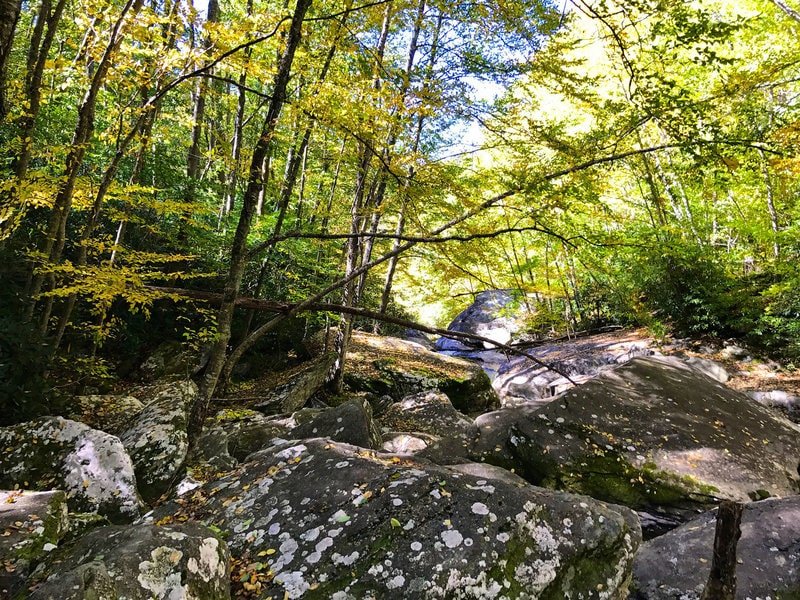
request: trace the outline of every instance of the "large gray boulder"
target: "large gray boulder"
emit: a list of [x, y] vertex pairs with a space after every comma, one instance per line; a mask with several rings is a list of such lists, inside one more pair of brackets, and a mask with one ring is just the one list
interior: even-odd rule
[[379, 423], [385, 432], [408, 432], [414, 434], [427, 434], [432, 437], [414, 453], [440, 464], [463, 462], [464, 458], [468, 456], [477, 433], [477, 429], [472, 420], [455, 409], [447, 396], [441, 392], [431, 391], [409, 396], [389, 407], [379, 418]]
[[24, 589], [27, 576], [36, 565], [55, 549], [68, 529], [68, 512], [65, 493], [61, 491], [33, 492], [17, 490], [15, 491], [0, 491], [0, 598], [13, 598]]
[[380, 396], [386, 394], [398, 401], [408, 395], [435, 390], [446, 394], [457, 409], [468, 414], [477, 413], [499, 406], [499, 399], [492, 386], [489, 378], [480, 366], [465, 360], [433, 352], [418, 344], [390, 337], [379, 336], [354, 330], [348, 354], [345, 381], [352, 390], [375, 393]]
[[188, 448], [188, 437], [187, 430], [190, 412], [199, 392], [197, 386], [192, 381], [175, 381], [161, 384], [150, 389], [149, 401], [139, 414], [131, 426], [119, 436], [134, 464], [139, 490], [146, 501], [152, 502], [158, 499], [170, 486], [184, 462]]
[[210, 346], [200, 351], [192, 349], [177, 340], [162, 342], [144, 362], [140, 367], [140, 373], [143, 379], [150, 382], [173, 377], [184, 379], [197, 375], [206, 365], [210, 356]]
[[535, 484], [576, 492], [644, 510], [656, 509], [689, 517], [694, 511], [712, 506], [718, 498], [740, 500], [798, 493], [800, 453], [800, 428], [747, 397], [692, 369], [679, 359], [639, 358], [570, 391], [538, 410], [512, 408], [485, 415], [478, 422], [480, 433], [474, 452], [475, 458], [513, 469]]
[[[747, 504], [742, 517], [742, 534], [737, 546], [736, 599], [800, 598], [800, 496], [781, 499], [773, 499]], [[645, 544], [636, 556], [634, 569], [633, 598], [637, 600], [699, 600], [709, 575], [712, 560], [715, 529], [716, 511], [710, 511], [674, 530]]]
[[298, 439], [321, 437], [327, 437], [335, 441], [354, 445], [366, 448], [379, 449], [382, 444], [382, 435], [372, 416], [372, 407], [365, 398], [354, 398], [335, 407], [323, 410], [306, 422], [291, 430], [291, 437]]
[[[509, 290], [489, 290], [477, 294], [472, 304], [458, 315], [447, 327], [451, 331], [479, 335], [504, 344], [509, 343], [514, 333], [520, 329], [514, 314], [516, 301]], [[484, 342], [476, 342], [440, 337], [436, 343], [436, 349], [440, 351], [468, 351], [474, 348], [494, 348], [492, 344]]]
[[129, 395], [88, 395], [74, 398], [69, 416], [70, 419], [84, 423], [91, 427], [114, 435], [118, 435], [125, 430], [129, 423], [137, 417], [144, 408], [144, 404], [136, 397]]
[[320, 438], [296, 442], [286, 442], [253, 455], [250, 461], [225, 477], [198, 490], [206, 500], [202, 505], [169, 503], [156, 509], [149, 519], [199, 517], [221, 528], [238, 563], [253, 566], [232, 578], [234, 583], [243, 579], [258, 587], [253, 598], [359, 599], [364, 598], [566, 598], [623, 598], [640, 534], [635, 515], [623, 508], [611, 507], [588, 498], [515, 485], [500, 479], [466, 474], [420, 461], [372, 452]]
[[96, 512], [104, 515], [114, 522], [129, 522], [139, 515], [141, 504], [136, 487], [136, 478], [131, 460], [118, 438], [80, 423], [59, 417], [46, 417], [0, 430], [0, 487], [9, 488], [17, 487], [38, 490], [60, 489], [65, 492], [70, 510], [77, 512]]
[[177, 599], [228, 600], [230, 596], [229, 569], [229, 555], [225, 542], [209, 529], [194, 522], [165, 526], [148, 525], [112, 526], [97, 529], [82, 537], [73, 545], [54, 553], [41, 572], [37, 572], [36, 579], [41, 582], [29, 598], [33, 600], [170, 600]]

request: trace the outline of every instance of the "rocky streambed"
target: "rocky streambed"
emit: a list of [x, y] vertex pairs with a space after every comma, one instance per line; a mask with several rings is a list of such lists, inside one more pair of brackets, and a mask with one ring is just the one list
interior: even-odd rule
[[[347, 395], [333, 398], [320, 392], [331, 360], [318, 343], [315, 358], [286, 372], [243, 386], [227, 400], [227, 407], [208, 419], [203, 434], [190, 450], [186, 434], [188, 412], [198, 390], [189, 379], [171, 377], [117, 396], [75, 398], [73, 413], [0, 429], [0, 513], [0, 597], [69, 599], [378, 598], [699, 598], [710, 569], [715, 505], [723, 498], [747, 502], [739, 553], [739, 598], [791, 598], [800, 594], [798, 513], [800, 429], [782, 413], [725, 384], [726, 371], [706, 358], [660, 355], [640, 336], [623, 332], [527, 349], [582, 383], [577, 388], [524, 357], [507, 357], [491, 349], [451, 345], [438, 352], [422, 338], [415, 342], [355, 332]], [[499, 336], [504, 344], [517, 335], [501, 308], [480, 298], [471, 309], [479, 317], [458, 319], [452, 328]]]

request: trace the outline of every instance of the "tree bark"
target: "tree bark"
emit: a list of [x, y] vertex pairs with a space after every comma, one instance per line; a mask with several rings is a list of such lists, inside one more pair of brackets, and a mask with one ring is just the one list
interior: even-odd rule
[[295, 55], [301, 39], [303, 19], [313, 0], [297, 0], [274, 82], [271, 100], [259, 139], [254, 150], [249, 173], [248, 184], [243, 197], [242, 206], [230, 253], [230, 265], [225, 285], [223, 297], [217, 316], [217, 336], [212, 348], [198, 400], [193, 408], [190, 426], [192, 439], [200, 431], [212, 396], [217, 386], [227, 355], [227, 347], [230, 340], [232, 322], [247, 259], [247, 240], [257, 206], [264, 176], [264, 162], [272, 147], [275, 130], [283, 105]]
[[722, 501], [718, 508], [711, 571], [700, 600], [735, 600], [736, 592], [736, 552], [738, 541], [741, 535], [740, 525], [744, 507], [742, 503], [730, 501]]
[[21, 9], [21, 0], [0, 0], [0, 124], [4, 121], [8, 112], [6, 86], [7, 88], [8, 70], [8, 60], [13, 46], [14, 36]]

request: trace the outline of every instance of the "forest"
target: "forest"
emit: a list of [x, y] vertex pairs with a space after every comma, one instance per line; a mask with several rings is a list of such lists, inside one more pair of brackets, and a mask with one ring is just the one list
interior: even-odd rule
[[[149, 513], [153, 526], [211, 527], [200, 545], [173, 591], [166, 570], [135, 598], [500, 598], [610, 597], [665, 598], [646, 586], [633, 557], [644, 529], [646, 546], [718, 502], [794, 497], [800, 492], [800, 398], [800, 295], [800, 4], [775, 0], [0, 0], [0, 451], [0, 488], [65, 494], [69, 515], [90, 514], [117, 527]], [[448, 465], [487, 464], [539, 487], [593, 497], [587, 510], [609, 523], [592, 531], [595, 555], [578, 552], [561, 532], [542, 541], [539, 527], [518, 517], [517, 541], [498, 552], [470, 538], [470, 565], [441, 580], [412, 579], [412, 569], [441, 571], [448, 558], [398, 556], [403, 572], [366, 563], [416, 529], [390, 511], [405, 499], [386, 495], [412, 454], [391, 432], [404, 432], [421, 445], [434, 491], [452, 504], [449, 517], [426, 505], [425, 527], [444, 518], [446, 531], [431, 534], [445, 551], [465, 548], [454, 522], [490, 512], [466, 477], [499, 478], [467, 470], [454, 476]], [[301, 491], [303, 478], [326, 479], [302, 467], [339, 453], [356, 466], [337, 490], [364, 484], [359, 497], [376, 512], [369, 521], [351, 520], [349, 502], [330, 507], [333, 521], [376, 532], [370, 552], [343, 545], [313, 582], [291, 564], [304, 523], [290, 538], [235, 537], [216, 484], [246, 463], [236, 483], [257, 488], [283, 468]], [[51, 477], [44, 466], [14, 467], [38, 440], [63, 440], [73, 423], [92, 429], [79, 435], [133, 465], [136, 483], [114, 481], [115, 497], [129, 499], [109, 511], [105, 495], [72, 504], [94, 485], [96, 472], [73, 491], [74, 465]], [[633, 433], [650, 427], [626, 404], [608, 410], [610, 432], [563, 398], [620, 393], [623, 379], [645, 405], [654, 396], [681, 404], [680, 413], [647, 413], [658, 426], [676, 422], [691, 446], [670, 447], [673, 430], [655, 431], [662, 445], [644, 448]], [[62, 598], [40, 575], [72, 561], [99, 525], [81, 522], [79, 531], [40, 541], [66, 553], [59, 560], [0, 558], [15, 583], [0, 586], [10, 597]], [[312, 440], [318, 437], [394, 455], [384, 460], [326, 446], [267, 446], [267, 440]], [[535, 424], [550, 419], [563, 441], [586, 436], [587, 454], [539, 440]], [[210, 538], [225, 577], [190, 584]], [[800, 593], [800, 565], [795, 552], [787, 582], [766, 579], [778, 599]], [[345, 438], [319, 424], [334, 415], [350, 429], [365, 419], [366, 437]], [[482, 424], [497, 412], [509, 436], [492, 451]], [[94, 589], [72, 564], [82, 587], [72, 598], [118, 598], [121, 592]], [[714, 591], [710, 578], [702, 599], [734, 599], [735, 577]], [[498, 485], [501, 521], [522, 492]], [[579, 522], [566, 505], [547, 504], [551, 516]], [[204, 453], [225, 438], [225, 465]], [[755, 445], [717, 447], [738, 431]], [[525, 563], [530, 542], [553, 553]], [[174, 464], [168, 474], [146, 472], [146, 464]], [[121, 548], [142, 532], [118, 529]], [[742, 468], [741, 482], [714, 477]], [[199, 486], [178, 495], [185, 474]], [[721, 455], [742, 461], [734, 468], [720, 466]]]

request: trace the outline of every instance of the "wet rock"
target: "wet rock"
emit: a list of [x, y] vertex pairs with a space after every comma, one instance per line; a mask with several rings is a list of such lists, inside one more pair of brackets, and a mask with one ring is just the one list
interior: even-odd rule
[[161, 526], [152, 525], [112, 526], [97, 529], [81, 538], [72, 546], [53, 554], [36, 578], [42, 583], [30, 596], [30, 600], [108, 600], [117, 599], [138, 600], [192, 598], [207, 600], [226, 600], [230, 598], [229, 569], [229, 554], [225, 543], [214, 532], [196, 523], [184, 523], [179, 525]]
[[150, 519], [196, 514], [225, 532], [232, 554], [245, 563], [258, 561], [265, 565], [248, 580], [258, 584], [254, 597], [326, 599], [391, 598], [476, 598], [502, 597], [561, 598], [580, 593], [586, 598], [622, 598], [639, 538], [638, 523], [631, 512], [582, 497], [507, 484], [504, 480], [461, 473], [422, 461], [410, 460], [319, 439], [281, 444], [252, 456], [250, 462], [225, 477], [201, 488], [206, 501], [203, 506], [172, 503], [156, 508]]
[[154, 381], [172, 377], [187, 378], [197, 375], [206, 365], [210, 355], [210, 347], [200, 352], [188, 349], [179, 341], [165, 341], [156, 348], [140, 367], [140, 372], [144, 381]]
[[59, 417], [46, 417], [7, 428], [0, 428], [0, 486], [7, 488], [21, 487], [41, 490], [64, 489], [71, 512], [97, 512], [109, 517], [113, 522], [128, 522], [138, 516], [141, 503], [136, 490], [136, 479], [132, 462], [119, 439], [107, 433], [92, 429], [84, 424]]
[[151, 390], [152, 397], [130, 427], [119, 436], [134, 464], [139, 490], [146, 501], [151, 502], [159, 498], [170, 486], [184, 462], [188, 448], [187, 426], [191, 408], [199, 393], [196, 385], [190, 381], [178, 381], [161, 384]]
[[687, 364], [707, 376], [721, 383], [726, 383], [730, 378], [729, 374], [723, 366], [713, 360], [697, 357], [689, 357], [684, 359]]
[[371, 404], [363, 398], [354, 398], [336, 407], [324, 410], [308, 422], [292, 430], [290, 435], [296, 439], [327, 437], [335, 441], [362, 447], [377, 449], [382, 446], [382, 436], [377, 424], [373, 421]]
[[647, 511], [674, 513], [685, 518], [722, 498], [746, 501], [755, 494], [786, 495], [797, 493], [800, 452], [800, 428], [735, 391], [695, 371], [677, 358], [640, 358], [572, 390], [538, 410], [508, 409], [482, 416], [477, 423], [481, 433], [475, 447], [476, 458], [512, 469], [535, 484], [581, 493]]
[[800, 422], [800, 397], [794, 394], [779, 390], [773, 390], [771, 391], [748, 391], [747, 394], [755, 401], [763, 405], [775, 408], [786, 414], [789, 419], [796, 423]]
[[26, 491], [0, 491], [0, 553], [0, 598], [13, 598], [24, 589], [27, 577], [35, 566], [46, 556], [57, 547], [68, 528], [68, 512], [65, 493], [61, 491], [33, 492]]
[[245, 409], [239, 410], [223, 410], [207, 421], [203, 430], [196, 443], [191, 462], [205, 462], [220, 470], [228, 470], [233, 468], [248, 455], [270, 445], [273, 438], [286, 438], [291, 428], [284, 424], [270, 419], [259, 412]]
[[388, 395], [397, 400], [416, 393], [437, 390], [447, 395], [456, 408], [466, 413], [481, 412], [499, 405], [499, 400], [488, 377], [478, 365], [464, 360], [432, 352], [416, 343], [404, 341], [396, 338], [378, 336], [354, 330], [348, 355], [348, 370], [344, 380], [352, 390], [371, 392], [378, 395]]
[[409, 396], [391, 406], [379, 419], [379, 423], [384, 431], [399, 431], [429, 434], [433, 438], [427, 442], [425, 447], [418, 451], [420, 455], [438, 464], [448, 464], [460, 462], [468, 455], [478, 431], [473, 421], [455, 409], [446, 395], [433, 391]]
[[[520, 329], [514, 315], [517, 302], [508, 290], [489, 290], [477, 294], [473, 303], [456, 317], [448, 326], [448, 330], [463, 333], [468, 333], [485, 337], [503, 344], [510, 342], [513, 335]], [[467, 351], [474, 348], [494, 348], [492, 344], [484, 342], [473, 342], [442, 337], [436, 341], [436, 349], [440, 351]]]
[[74, 398], [73, 407], [69, 418], [83, 423], [93, 428], [118, 436], [126, 427], [144, 409], [144, 404], [135, 397], [127, 395], [89, 395]]
[[305, 406], [311, 397], [322, 388], [335, 361], [335, 355], [328, 353], [280, 375], [269, 389], [259, 391], [260, 400], [252, 407], [266, 415], [271, 415], [294, 412]]
[[[800, 496], [781, 499], [773, 499], [747, 504], [742, 517], [742, 534], [737, 546], [736, 599], [800, 598]], [[709, 575], [712, 559], [715, 530], [716, 511], [710, 511], [674, 530], [643, 545], [636, 557], [634, 571], [633, 596], [637, 600], [699, 600]]]

